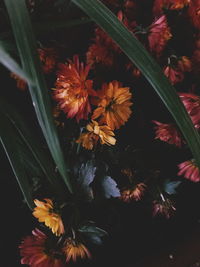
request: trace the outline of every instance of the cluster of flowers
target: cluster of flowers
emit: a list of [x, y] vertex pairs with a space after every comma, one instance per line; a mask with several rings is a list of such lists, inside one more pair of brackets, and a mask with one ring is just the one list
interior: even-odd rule
[[[115, 68], [121, 69], [131, 75], [133, 83], [141, 78], [142, 74], [129, 60], [111, 38], [101, 28], [95, 27], [94, 37], [86, 53], [86, 63], [81, 62], [76, 54], [72, 59], [64, 63], [59, 63], [59, 57], [54, 48], [42, 48], [38, 50], [44, 73], [56, 73], [56, 80], [51, 92], [56, 108], [53, 116], [58, 117], [60, 113], [64, 114], [66, 119], [73, 119], [79, 127], [79, 136], [75, 136], [75, 141], [85, 149], [95, 152], [99, 146], [104, 145], [112, 146], [116, 144], [115, 131], [127, 122], [131, 115], [132, 93], [129, 87], [124, 87], [120, 81], [114, 80], [98, 85], [93, 76], [98, 76], [98, 65], [108, 70]], [[198, 76], [200, 72], [200, 36], [198, 32], [200, 28], [200, 0], [159, 0], [151, 1], [153, 6], [148, 6], [149, 10], [141, 10], [144, 4], [134, 0], [102, 0], [117, 16], [120, 20], [157, 60], [166, 76], [175, 87], [196, 129], [200, 129], [200, 97], [195, 94], [200, 83]], [[185, 143], [184, 139], [174, 123], [164, 123], [154, 120], [155, 128], [155, 138], [181, 148]], [[45, 204], [36, 200], [36, 204], [48, 212], [49, 216], [44, 215], [40, 217], [41, 213], [36, 210], [34, 214], [40, 222], [44, 222], [57, 236], [64, 235], [64, 229], [60, 215], [52, 211], [52, 203], [49, 199]], [[90, 253], [83, 244], [76, 241], [71, 237], [62, 239], [62, 253], [59, 251], [58, 255], [65, 253], [66, 261], [79, 257], [89, 257]], [[34, 247], [40, 247], [38, 251], [43, 254], [43, 259], [49, 259], [44, 252], [44, 244], [46, 244], [47, 236], [39, 230], [35, 230], [32, 237], [25, 239], [21, 247], [23, 262], [32, 266], [33, 256], [27, 256], [25, 248], [35, 242]], [[170, 16], [174, 16], [190, 25], [190, 37], [189, 49], [180, 49], [174, 45], [179, 34], [176, 28], [172, 25]], [[147, 188], [147, 184], [143, 182], [135, 182], [121, 190], [120, 199], [125, 202], [141, 200]], [[175, 209], [172, 201], [162, 193], [159, 193], [159, 200], [153, 201], [153, 215], [162, 214], [168, 218], [172, 215]], [[200, 182], [200, 172], [193, 159], [179, 164], [178, 176], [182, 176], [194, 182]], [[121, 169], [122, 173], [130, 180], [134, 180], [134, 175], [130, 169]], [[17, 80], [17, 85], [22, 89], [26, 88], [26, 83], [20, 80], [16, 75], [11, 75]], [[137, 15], [145, 12], [150, 14], [141, 24], [142, 19]], [[186, 81], [188, 87], [181, 92], [180, 89]], [[53, 266], [62, 266], [55, 262]]]
[[44, 201], [40, 201], [36, 199], [34, 202], [36, 206], [34, 209], [33, 214], [38, 220], [40, 222], [45, 224], [49, 228], [55, 236], [49, 233], [46, 234], [37, 228], [32, 231], [32, 235], [24, 238], [20, 246], [20, 253], [22, 257], [21, 262], [22, 264], [26, 264], [32, 267], [64, 267], [70, 261], [77, 261], [78, 259], [91, 258], [91, 254], [86, 246], [82, 242], [80, 233], [76, 232], [74, 229], [70, 228], [65, 229], [61, 216], [61, 211], [56, 207], [51, 199], [45, 199]]

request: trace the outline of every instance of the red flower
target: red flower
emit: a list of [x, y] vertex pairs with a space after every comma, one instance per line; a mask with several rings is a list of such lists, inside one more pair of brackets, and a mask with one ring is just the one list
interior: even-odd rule
[[199, 182], [200, 180], [200, 171], [198, 167], [198, 165], [197, 167], [194, 160], [189, 160], [187, 161], [186, 161], [178, 165], [179, 169], [178, 175], [181, 176], [182, 174], [185, 178], [190, 180], [194, 182]]
[[74, 56], [73, 61], [71, 61], [67, 64], [59, 64], [59, 70], [57, 74], [56, 87], [53, 94], [54, 98], [58, 103], [59, 108], [65, 112], [68, 118], [76, 118], [77, 122], [82, 119], [87, 119], [88, 115], [91, 111], [91, 108], [89, 100], [89, 96], [96, 94], [92, 87], [93, 87], [93, 81], [87, 79], [90, 68], [88, 65], [84, 67], [84, 64], [79, 62], [78, 56]]
[[199, 129], [200, 127], [200, 97], [196, 95], [189, 93], [179, 93], [179, 96], [183, 103], [187, 111], [190, 116], [193, 123], [195, 127], [195, 128]]
[[36, 229], [32, 231], [33, 236], [28, 236], [24, 239], [19, 247], [20, 249], [20, 253], [22, 257], [21, 262], [21, 264], [26, 264], [30, 266], [31, 267], [62, 267], [66, 266], [61, 261], [59, 252], [54, 249], [51, 249], [47, 248], [46, 244], [47, 240], [47, 236], [42, 232], [38, 229]]
[[164, 216], [168, 219], [173, 215], [176, 210], [176, 209], [173, 205], [172, 201], [170, 199], [166, 198], [165, 199], [161, 193], [161, 200], [158, 201], [158, 200], [153, 201], [153, 216], [159, 215], [163, 215]]
[[193, 24], [196, 28], [200, 29], [200, 0], [192, 0], [189, 5], [188, 12], [190, 18]]
[[150, 51], [155, 53], [158, 56], [160, 56], [166, 45], [168, 40], [172, 37], [169, 26], [168, 25], [167, 20], [165, 15], [163, 15], [150, 25], [149, 29], [149, 33], [148, 38]]
[[155, 139], [159, 139], [162, 141], [167, 142], [167, 143], [176, 145], [177, 147], [181, 147], [183, 141], [179, 132], [175, 126], [174, 124], [166, 124], [156, 121], [152, 121], [156, 124], [155, 129], [155, 135], [156, 133]]
[[52, 72], [56, 65], [58, 57], [56, 50], [53, 48], [42, 48], [38, 49], [39, 56], [41, 61], [44, 73], [46, 73], [47, 74]]
[[153, 10], [154, 15], [157, 16], [161, 14], [162, 14], [163, 9], [178, 10], [183, 8], [189, 4], [190, 2], [190, 0], [155, 0]]
[[169, 79], [172, 84], [174, 84], [180, 82], [184, 79], [184, 76], [182, 72], [173, 68], [174, 67], [168, 66], [164, 68], [164, 73], [168, 79]]

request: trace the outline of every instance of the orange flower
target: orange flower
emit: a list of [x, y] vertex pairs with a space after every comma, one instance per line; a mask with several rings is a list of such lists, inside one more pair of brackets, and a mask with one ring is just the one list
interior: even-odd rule
[[48, 74], [48, 73], [52, 72], [55, 67], [55, 66], [57, 62], [58, 56], [56, 50], [53, 48], [39, 48], [38, 51], [40, 59], [41, 60], [44, 73]]
[[121, 125], [124, 125], [125, 123], [129, 118], [132, 111], [131, 111], [130, 107], [132, 104], [130, 100], [132, 96], [128, 87], [122, 87], [121, 83], [117, 81], [113, 81], [108, 84], [104, 84], [98, 94], [99, 99], [97, 102], [98, 107], [94, 110], [92, 117], [92, 119], [96, 119], [99, 118], [99, 124], [103, 124], [104, 123], [108, 125], [112, 130], [117, 129], [119, 129]]
[[183, 72], [190, 72], [192, 69], [192, 64], [189, 58], [185, 56], [182, 56], [178, 61], [178, 68]]
[[47, 241], [48, 237], [42, 232], [38, 229], [36, 227], [36, 229], [32, 231], [32, 236], [28, 236], [24, 239], [19, 247], [20, 249], [20, 255], [22, 256], [21, 263], [21, 264], [25, 264], [31, 267], [62, 267], [66, 266], [62, 263], [60, 255], [61, 257], [61, 252], [55, 250], [55, 248], [50, 248], [46, 246]]
[[75, 239], [69, 238], [66, 240], [66, 244], [64, 248], [63, 249], [64, 254], [65, 252], [66, 258], [66, 262], [68, 262], [72, 259], [74, 262], [78, 259], [77, 258], [85, 259], [83, 258], [91, 258], [91, 254], [85, 245], [81, 243], [76, 241]]
[[84, 64], [79, 62], [78, 56], [74, 56], [73, 61], [74, 62], [70, 61], [69, 64], [59, 64], [59, 70], [57, 74], [56, 87], [53, 94], [54, 98], [58, 103], [59, 108], [66, 113], [68, 118], [72, 118], [76, 117], [77, 122], [82, 119], [87, 119], [88, 115], [91, 111], [91, 107], [89, 101], [89, 95], [96, 95], [95, 91], [92, 88], [93, 84], [93, 80], [87, 80], [87, 78], [90, 68], [89, 66], [84, 67]]
[[87, 125], [86, 128], [88, 132], [86, 133], [82, 133], [78, 140], [75, 142], [80, 143], [81, 143], [83, 147], [89, 150], [93, 149], [94, 145], [96, 145], [99, 139], [101, 144], [114, 145], [115, 145], [116, 141], [117, 140], [113, 137], [114, 135], [113, 131], [106, 125], [101, 125], [100, 127], [96, 121], [93, 121]]
[[28, 87], [27, 86], [27, 82], [19, 76], [18, 75], [14, 73], [10, 73], [10, 77], [11, 77], [16, 80], [17, 87], [21, 90], [23, 91], [27, 89]]
[[53, 203], [51, 199], [45, 199], [44, 198], [45, 202], [35, 199], [34, 202], [36, 206], [34, 209], [33, 214], [33, 216], [37, 218], [39, 222], [44, 222], [47, 227], [49, 227], [56, 236], [59, 236], [64, 233], [64, 226], [61, 217], [58, 213], [54, 211], [54, 207]]
[[157, 16], [161, 14], [162, 14], [162, 10], [165, 8], [166, 9], [174, 10], [178, 10], [183, 8], [189, 4], [190, 2], [190, 0], [155, 0], [153, 10], [155, 16]]
[[166, 45], [168, 40], [172, 37], [169, 26], [168, 25], [167, 20], [165, 15], [162, 15], [162, 16], [155, 21], [155, 22], [150, 25], [149, 30], [148, 41], [149, 39], [149, 45], [150, 51], [156, 53], [157, 56], [160, 56]]
[[138, 201], [141, 200], [141, 199], [144, 194], [145, 188], [146, 190], [146, 185], [144, 183], [140, 183], [138, 184], [131, 189], [127, 189], [122, 191], [121, 193], [121, 197], [120, 198], [125, 202], [131, 202], [129, 201], [134, 200]]

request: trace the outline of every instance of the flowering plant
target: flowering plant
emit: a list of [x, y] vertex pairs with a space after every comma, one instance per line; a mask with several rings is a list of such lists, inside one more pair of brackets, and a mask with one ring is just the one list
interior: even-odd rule
[[[98, 209], [100, 203], [131, 203], [143, 201], [150, 203], [152, 216], [163, 216], [169, 220], [176, 212], [175, 196], [176, 190], [183, 181], [200, 182], [200, 139], [199, 135], [200, 121], [200, 98], [198, 94], [200, 65], [200, 11], [200, 0], [187, 1], [155, 0], [147, 3], [134, 0], [73, 0], [74, 5], [69, 1], [28, 1], [4, 0], [5, 9], [9, 16], [16, 44], [12, 47], [10, 37], [0, 38], [0, 61], [9, 71], [9, 80], [17, 97], [23, 105], [28, 98], [28, 114], [9, 99], [10, 94], [2, 93], [0, 110], [1, 126], [0, 135], [2, 143], [25, 199], [38, 223], [31, 235], [24, 238], [19, 246], [22, 263], [32, 267], [62, 267], [74, 262], [89, 261], [93, 256], [94, 247], [102, 244], [108, 235], [95, 218], [93, 209]], [[51, 28], [38, 29], [34, 18], [46, 12], [53, 22]], [[167, 155], [173, 159], [163, 158], [159, 159], [152, 153], [158, 148], [164, 151], [171, 147], [175, 150]], [[188, 25], [185, 32], [181, 33], [174, 23]], [[73, 23], [77, 25], [77, 35], [74, 38]], [[179, 151], [185, 152], [184, 157], [179, 155]], [[62, 18], [66, 19], [66, 13], [68, 20], [61, 23]], [[71, 26], [70, 30], [65, 32], [64, 29]], [[154, 89], [160, 98], [153, 94]], [[43, 10], [46, 4], [49, 10]], [[35, 23], [34, 32], [31, 25]], [[30, 124], [29, 118], [35, 123]], [[151, 100], [156, 107], [151, 106]], [[171, 169], [167, 172], [169, 165]]]

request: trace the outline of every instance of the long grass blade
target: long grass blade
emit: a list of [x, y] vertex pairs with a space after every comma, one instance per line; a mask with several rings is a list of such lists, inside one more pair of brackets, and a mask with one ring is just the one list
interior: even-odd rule
[[138, 67], [155, 90], [171, 113], [184, 136], [199, 167], [200, 167], [200, 138], [189, 117], [175, 90], [164, 75], [160, 67], [143, 46], [133, 35], [117, 18], [107, 7], [98, 0], [71, 0], [79, 7], [90, 17], [115, 41], [134, 64]]
[[19, 53], [23, 68], [29, 74], [33, 81], [34, 85], [29, 84], [30, 92], [38, 120], [44, 135], [52, 156], [63, 179], [67, 186], [70, 192], [72, 192], [72, 189], [69, 176], [69, 170], [66, 164], [62, 150], [59, 141], [56, 129], [53, 121], [51, 109], [50, 99], [47, 86], [42, 71], [40, 62], [37, 53], [36, 41], [33, 32], [30, 19], [25, 2], [24, 0], [17, 1], [15, 0], [4, 0], [7, 8]]

